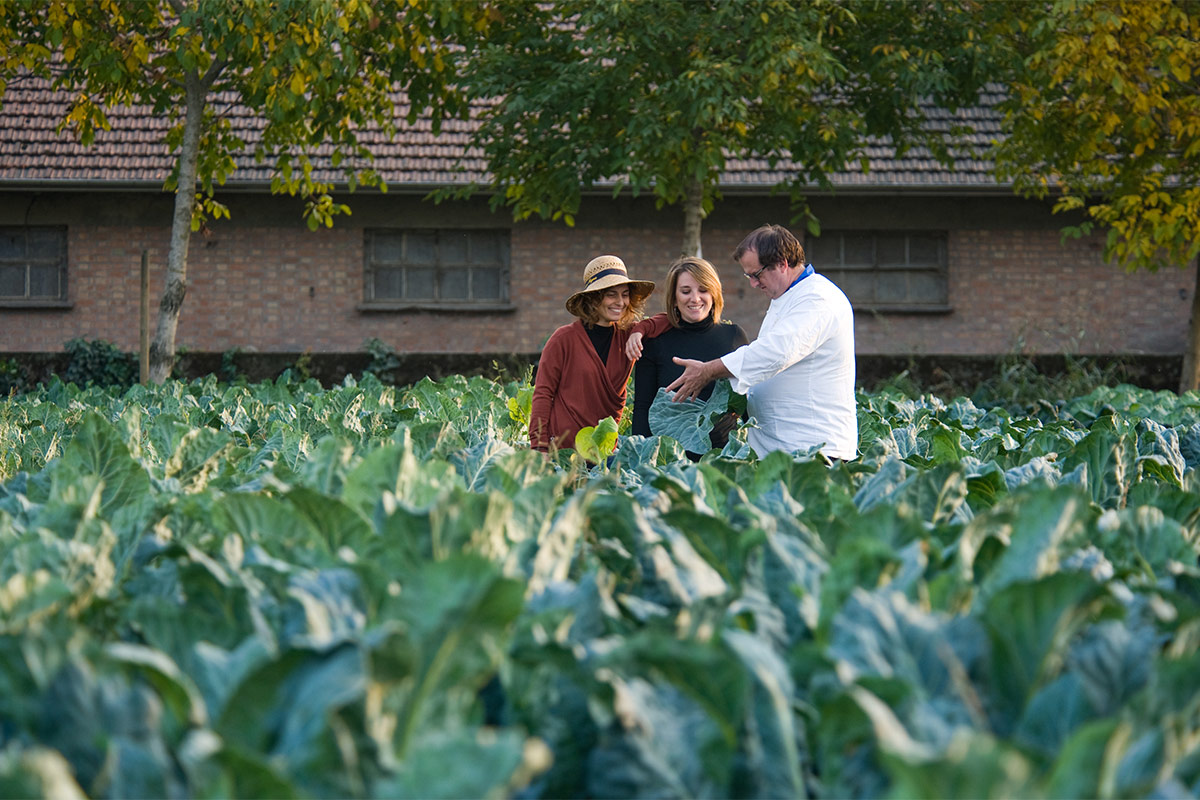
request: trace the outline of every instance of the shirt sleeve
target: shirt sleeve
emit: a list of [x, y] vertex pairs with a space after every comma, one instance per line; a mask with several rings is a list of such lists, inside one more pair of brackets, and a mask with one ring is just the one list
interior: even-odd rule
[[653, 338], [661, 335], [673, 327], [668, 316], [664, 313], [660, 313], [640, 321], [631, 327], [631, 332], [639, 332], [643, 334], [644, 338]]
[[641, 358], [635, 363], [634, 380], [634, 404], [631, 425], [631, 432], [636, 435], [651, 436], [648, 414], [659, 387], [657, 363], [651, 343], [647, 341]]
[[826, 336], [829, 325], [828, 314], [823, 312], [824, 304], [811, 302], [802, 309], [794, 306], [780, 309], [780, 313], [756, 339], [721, 358], [726, 369], [732, 374], [731, 385], [734, 391], [744, 394], [753, 386], [776, 375], [814, 352]]
[[552, 434], [550, 423], [552, 412], [559, 390], [563, 369], [563, 354], [562, 335], [552, 335], [546, 344], [539, 360], [530, 414], [529, 433], [531, 448], [543, 451], [548, 451]]

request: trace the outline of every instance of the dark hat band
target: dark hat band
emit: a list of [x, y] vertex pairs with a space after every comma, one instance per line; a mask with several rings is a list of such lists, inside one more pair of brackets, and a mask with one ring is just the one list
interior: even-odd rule
[[617, 275], [628, 278], [627, 271], [615, 268], [602, 270], [587, 279], [585, 286], [589, 286], [593, 283], [602, 278], [611, 275]]

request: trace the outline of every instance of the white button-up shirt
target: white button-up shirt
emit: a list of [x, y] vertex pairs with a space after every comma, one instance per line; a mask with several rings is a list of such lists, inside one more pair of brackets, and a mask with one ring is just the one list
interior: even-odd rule
[[854, 391], [855, 363], [852, 307], [843, 292], [823, 275], [811, 274], [771, 301], [757, 339], [720, 359], [732, 375], [731, 384], [734, 391], [748, 395], [748, 410], [760, 427], [749, 429], [748, 444], [760, 458], [775, 449], [791, 452], [821, 445], [821, 452], [833, 458], [856, 459], [858, 434]]

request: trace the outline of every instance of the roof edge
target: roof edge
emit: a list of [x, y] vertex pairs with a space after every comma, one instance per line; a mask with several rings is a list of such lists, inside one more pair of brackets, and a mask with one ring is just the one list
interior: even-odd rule
[[[951, 184], [922, 185], [906, 184], [882, 184], [810, 189], [803, 193], [810, 197], [865, 196], [889, 195], [894, 196], [920, 195], [925, 196], [1010, 196], [1016, 191], [1012, 183], [996, 183], [987, 185]], [[159, 181], [67, 180], [17, 180], [7, 181], [0, 179], [0, 192], [39, 190], [88, 193], [108, 193], [125, 191], [170, 194]], [[339, 194], [351, 194], [372, 192], [381, 196], [388, 194], [407, 195], [425, 195], [448, 186], [443, 183], [413, 184], [390, 184], [386, 194], [372, 187], [364, 187], [352, 192], [346, 184], [336, 185], [332, 191]], [[752, 186], [733, 184], [716, 187], [723, 197], [760, 197], [785, 196], [787, 191], [776, 186]], [[270, 182], [227, 183], [219, 189], [219, 194], [272, 194]], [[585, 197], [612, 197], [611, 188], [595, 187], [582, 191]], [[481, 188], [474, 196], [494, 196], [496, 192]], [[635, 196], [650, 197], [652, 192], [644, 191]], [[620, 196], [634, 197], [625, 190]]]

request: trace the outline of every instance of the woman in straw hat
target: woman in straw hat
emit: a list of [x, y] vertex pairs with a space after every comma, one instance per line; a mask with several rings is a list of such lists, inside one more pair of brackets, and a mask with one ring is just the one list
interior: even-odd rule
[[[647, 342], [634, 374], [635, 396], [632, 421], [632, 433], [650, 437], [649, 411], [659, 388], [667, 386], [684, 373], [684, 368], [673, 361], [674, 357], [706, 361], [723, 356], [748, 343], [748, 336], [740, 326], [727, 321], [722, 324], [723, 294], [719, 275], [711, 263], [701, 258], [688, 256], [678, 259], [667, 270], [665, 308], [673, 327], [658, 338]], [[737, 418], [728, 416], [717, 423], [710, 435], [712, 447], [723, 448]], [[707, 401], [713, 390], [711, 382], [699, 395], [699, 399]]]
[[566, 308], [577, 320], [556, 330], [545, 344], [537, 369], [529, 430], [531, 447], [544, 452], [554, 448], [573, 448], [576, 434], [584, 427], [594, 426], [607, 416], [619, 421], [625, 405], [627, 384], [634, 364], [625, 349], [632, 332], [653, 338], [672, 326], [664, 313], [639, 322], [645, 302], [655, 287], [652, 281], [630, 280], [624, 262], [614, 255], [602, 255], [589, 262], [583, 272], [584, 287], [567, 298]]

